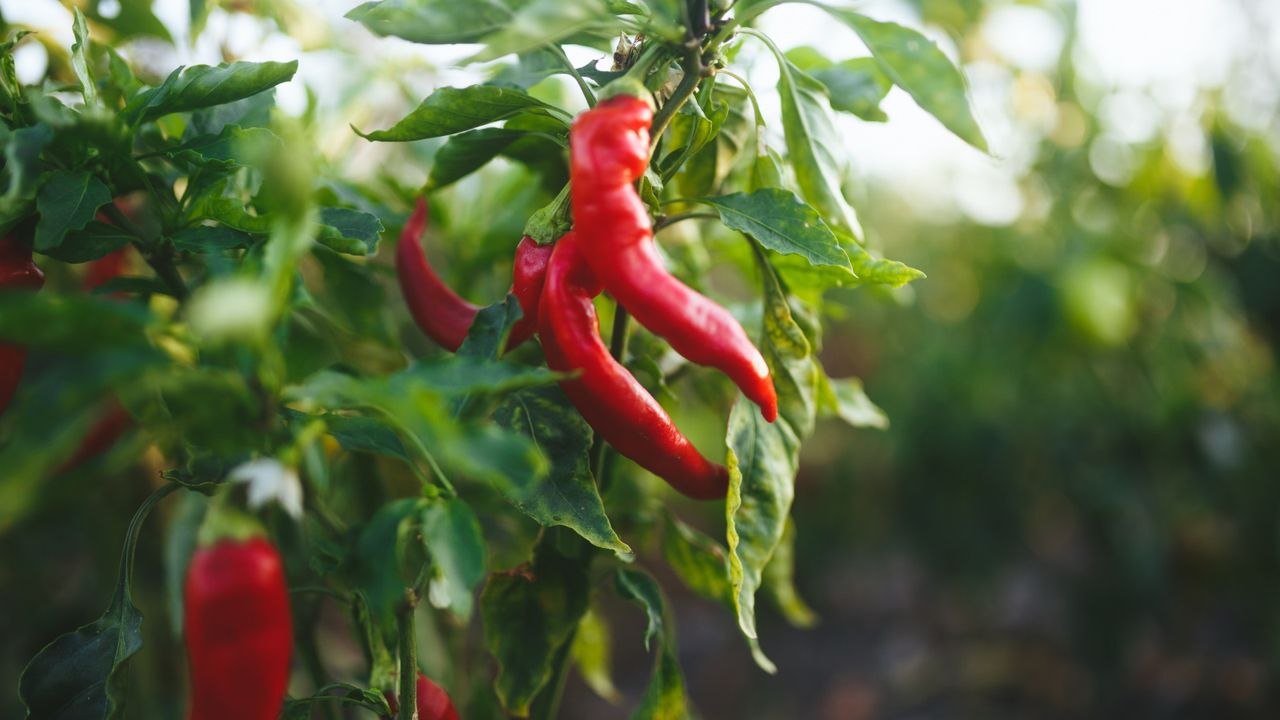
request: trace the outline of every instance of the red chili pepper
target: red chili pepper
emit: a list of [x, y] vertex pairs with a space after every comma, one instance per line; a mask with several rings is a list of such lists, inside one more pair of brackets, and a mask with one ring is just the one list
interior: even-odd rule
[[[458, 713], [446, 691], [420, 672], [417, 677], [416, 686], [417, 706], [419, 720], [459, 720]], [[391, 693], [385, 693], [393, 717], [398, 713], [399, 707], [396, 697]]]
[[632, 184], [644, 174], [649, 156], [649, 130], [653, 110], [639, 98], [619, 94], [579, 116], [570, 132], [572, 199], [575, 228], [588, 263], [608, 291], [646, 328], [667, 340], [677, 352], [693, 362], [723, 370], [760, 409], [765, 419], [771, 422], [777, 417], [777, 397], [766, 362], [735, 318], [722, 307], [683, 284], [666, 270], [655, 248], [649, 215]]
[[706, 459], [683, 435], [655, 399], [611, 355], [598, 335], [598, 320], [592, 300], [601, 288], [582, 255], [580, 239], [572, 231], [557, 242], [547, 272], [540, 308], [540, 332], [549, 368], [560, 371], [582, 371], [580, 376], [560, 384], [579, 411], [600, 436], [622, 454], [670, 483], [675, 489], [694, 499], [711, 499], [725, 496], [729, 479], [725, 468]]
[[[44, 273], [33, 263], [31, 247], [10, 234], [0, 237], [0, 291], [12, 288], [38, 290], [44, 285]], [[26, 347], [9, 343], [0, 343], [0, 413], [4, 412], [16, 391], [20, 381], [27, 354]]]
[[128, 245], [90, 263], [82, 281], [82, 286], [85, 291], [91, 292], [109, 281], [119, 277], [128, 266]]
[[[465, 339], [479, 308], [459, 296], [441, 280], [429, 263], [420, 241], [426, 229], [427, 211], [425, 200], [419, 199], [412, 215], [403, 230], [396, 256], [397, 273], [403, 296], [417, 325], [429, 337], [447, 350], [455, 353]], [[512, 290], [522, 308], [523, 316], [512, 328], [507, 344], [507, 350], [516, 347], [530, 338], [537, 328], [538, 304], [546, 266], [551, 254], [551, 245], [542, 245], [526, 235], [516, 248]]]
[[292, 645], [289, 599], [281, 561], [276, 549], [266, 539], [254, 538], [243, 541], [224, 539], [211, 546], [198, 549], [192, 559], [185, 582], [185, 631], [191, 676], [191, 709], [187, 720], [275, 720], [279, 715], [288, 683]]

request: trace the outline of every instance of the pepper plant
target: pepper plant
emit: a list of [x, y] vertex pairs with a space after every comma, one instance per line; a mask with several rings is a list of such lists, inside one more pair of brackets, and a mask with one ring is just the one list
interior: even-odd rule
[[[49, 274], [43, 290], [0, 293], [0, 335], [26, 362], [11, 369], [17, 395], [0, 420], [0, 531], [20, 525], [67, 475], [147, 476], [154, 488], [124, 537], [116, 591], [103, 617], [54, 639], [27, 665], [18, 688], [31, 718], [123, 717], [146, 654], [132, 576], [140, 528], [152, 507], [165, 506], [167, 609], [174, 632], [200, 630], [188, 647], [197, 705], [178, 692], [134, 712], [293, 718], [353, 716], [447, 717], [451, 697], [463, 717], [555, 717], [567, 674], [575, 666], [593, 688], [610, 697], [608, 595], [634, 603], [654, 665], [633, 717], [690, 717], [677, 650], [677, 622], [652, 569], [725, 606], [762, 671], [774, 671], [756, 627], [757, 596], [800, 626], [815, 621], [793, 585], [790, 510], [804, 440], [825, 417], [862, 428], [886, 423], [854, 378], [829, 378], [820, 361], [824, 293], [837, 288], [900, 287], [924, 274], [869, 250], [844, 188], [850, 162], [832, 117], [838, 112], [881, 123], [880, 101], [896, 85], [965, 141], [984, 149], [957, 67], [921, 33], [835, 3], [809, 2], [858, 34], [872, 56], [830, 59], [810, 49], [785, 53], [753, 24], [781, 1], [385, 0], [358, 5], [346, 17], [377, 34], [429, 45], [474, 44], [465, 64], [485, 79], [468, 87], [434, 87], [407, 116], [381, 124], [354, 117], [349, 139], [364, 146], [398, 143], [400, 159], [373, 176], [348, 173], [319, 138], [319, 106], [293, 118], [276, 109], [274, 88], [294, 78], [295, 61], [185, 66], [153, 81], [140, 74], [112, 40], [168, 33], [142, 2], [113, 17], [74, 10], [74, 43], [35, 86], [18, 83], [13, 52], [38, 38], [6, 25], [0, 79], [4, 163], [0, 218], [9, 256]], [[766, 114], [738, 58], [750, 54], [776, 65], [780, 114]], [[276, 579], [238, 582], [235, 561], [253, 547], [253, 567], [281, 559], [292, 608], [281, 617]], [[423, 234], [449, 256], [450, 281], [493, 304], [473, 307], [452, 291], [418, 245]], [[271, 632], [217, 631], [233, 620], [217, 592]], [[344, 643], [360, 647], [358, 669], [335, 670], [325, 656]], [[749, 396], [685, 358], [726, 371]], [[82, 281], [97, 266], [109, 257], [110, 279]], [[192, 2], [192, 28], [201, 27], [209, 8]], [[506, 259], [515, 253], [517, 269], [508, 297]], [[293, 651], [282, 648], [281, 627], [295, 629]], [[569, 57], [586, 49], [597, 59], [578, 67]], [[228, 707], [226, 687], [249, 687]], [[275, 689], [295, 664], [285, 697]]]

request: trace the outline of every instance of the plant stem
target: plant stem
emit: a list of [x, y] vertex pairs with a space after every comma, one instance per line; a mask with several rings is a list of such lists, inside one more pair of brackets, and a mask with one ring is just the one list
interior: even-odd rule
[[651, 154], [656, 148], [661, 137], [679, 109], [693, 95], [702, 79], [706, 68], [702, 62], [702, 49], [694, 44], [687, 51], [682, 65], [684, 76], [671, 97], [655, 115], [651, 128]]
[[173, 252], [171, 247], [166, 244], [147, 240], [141, 230], [121, 211], [113, 204], [106, 204], [101, 210], [118, 227], [133, 236], [136, 240], [135, 244], [148, 264], [165, 283], [179, 300], [184, 300], [190, 295], [185, 283], [173, 260]]
[[406, 588], [405, 599], [398, 612], [398, 634], [400, 661], [399, 694], [399, 705], [398, 720], [418, 720], [416, 693], [417, 665], [415, 615], [418, 598], [416, 591]]
[[552, 44], [552, 48], [557, 57], [565, 67], [568, 73], [575, 81], [578, 85], [589, 108], [594, 108], [597, 101], [593, 92], [577, 69], [572, 63], [563, 49], [559, 44]]
[[[611, 333], [610, 348], [611, 356], [621, 364], [626, 354], [629, 335], [628, 330], [630, 319], [629, 312], [619, 303], [616, 307]], [[604, 476], [607, 448], [606, 443], [597, 435], [590, 454], [590, 465], [597, 483], [602, 489], [607, 486]]]
[[693, 211], [660, 218], [654, 225], [655, 232], [681, 221], [691, 219], [717, 219], [720, 217], [718, 213], [701, 211]]

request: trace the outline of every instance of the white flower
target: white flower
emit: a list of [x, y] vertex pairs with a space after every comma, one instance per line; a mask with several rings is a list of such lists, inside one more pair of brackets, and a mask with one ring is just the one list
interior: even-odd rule
[[274, 499], [290, 515], [296, 519], [302, 517], [302, 487], [300, 479], [296, 471], [273, 458], [260, 458], [242, 464], [231, 471], [229, 478], [232, 482], [248, 483], [248, 501], [251, 509], [258, 509]]

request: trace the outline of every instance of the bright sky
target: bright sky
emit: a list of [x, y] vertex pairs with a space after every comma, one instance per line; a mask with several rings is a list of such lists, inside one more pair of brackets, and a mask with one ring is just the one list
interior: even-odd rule
[[[1079, 0], [1077, 65], [1085, 82], [1076, 88], [1081, 98], [1099, 113], [1107, 132], [1093, 151], [1095, 169], [1106, 182], [1124, 183], [1128, 178], [1127, 147], [1164, 138], [1175, 161], [1191, 173], [1208, 171], [1208, 147], [1200, 124], [1201, 90], [1225, 86], [1223, 99], [1236, 122], [1261, 129], [1277, 123], [1280, 76], [1280, 3], [1273, 0]], [[980, 121], [995, 155], [987, 158], [952, 136], [897, 89], [884, 101], [889, 123], [866, 123], [843, 114], [838, 115], [856, 178], [884, 183], [941, 219], [958, 212], [992, 225], [1011, 223], [1026, 210], [1027, 200], [1019, 180], [1031, 162], [1037, 142], [1062, 124], [1052, 84], [1047, 79], [1064, 41], [1070, 6], [1065, 0], [1049, 1], [1044, 9], [1009, 3], [991, 10], [976, 41], [966, 51], [968, 77]], [[171, 65], [218, 61], [222, 45], [248, 60], [301, 58], [299, 76], [278, 94], [283, 107], [299, 111], [305, 101], [304, 82], [325, 102], [337, 104], [339, 94], [364, 81], [331, 52], [303, 52], [298, 42], [249, 17], [216, 11], [201, 42], [192, 49], [185, 44], [165, 59]], [[837, 60], [867, 53], [853, 33], [812, 7], [795, 4], [768, 12], [760, 25], [784, 48], [811, 44]], [[470, 54], [471, 48], [424, 48], [388, 39], [373, 39], [342, 16], [357, 0], [311, 0], [320, 34], [326, 21], [343, 43], [383, 53], [419, 54], [440, 65]], [[64, 45], [71, 45], [70, 15], [56, 0], [0, 0], [6, 19], [45, 28]], [[760, 94], [767, 117], [777, 118], [778, 99], [770, 89], [778, 74], [771, 58], [760, 52], [747, 52], [752, 83]], [[895, 0], [865, 0], [857, 6], [868, 15], [921, 28], [911, 5]], [[179, 38], [186, 36], [188, 0], [155, 0], [154, 9]], [[18, 57], [19, 74], [27, 79], [40, 76], [45, 61], [39, 44], [22, 45]], [[958, 54], [952, 40], [931, 27], [922, 29], [955, 59]], [[447, 82], [466, 82], [467, 72], [460, 71]], [[584, 51], [573, 59], [587, 61], [593, 54]]]

